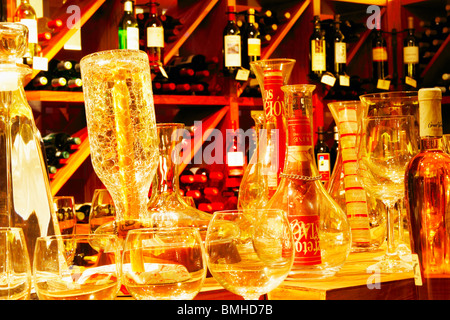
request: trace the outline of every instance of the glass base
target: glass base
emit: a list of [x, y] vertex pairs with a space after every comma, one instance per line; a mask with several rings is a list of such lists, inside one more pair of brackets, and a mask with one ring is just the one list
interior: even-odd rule
[[368, 272], [385, 273], [400, 273], [409, 272], [413, 271], [412, 264], [403, 257], [396, 254], [385, 254], [380, 261], [368, 267], [367, 270]]
[[332, 277], [338, 272], [340, 268], [328, 268], [324, 270], [310, 269], [295, 269], [295, 267], [293, 267], [290, 272], [287, 278], [286, 279], [287, 281], [292, 280], [290, 281], [307, 280], [313, 281], [316, 280], [321, 280], [326, 279]]

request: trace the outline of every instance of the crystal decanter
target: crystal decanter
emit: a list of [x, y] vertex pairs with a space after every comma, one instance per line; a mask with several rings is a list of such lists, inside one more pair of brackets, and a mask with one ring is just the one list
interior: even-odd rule
[[312, 125], [313, 120], [311, 92], [315, 89], [315, 85], [290, 85], [281, 87], [285, 94], [287, 129], [286, 159], [277, 190], [268, 203], [267, 208], [285, 210], [293, 232], [296, 251], [294, 263], [288, 279], [323, 279], [334, 275], [342, 266], [346, 260], [351, 248], [351, 236], [350, 227], [345, 213], [329, 194], [323, 185], [315, 163], [313, 133]]
[[16, 61], [22, 58], [27, 50], [28, 30], [26, 26], [18, 23], [5, 23], [0, 23], [0, 97], [1, 101], [0, 114], [0, 227], [19, 227], [23, 229], [31, 261], [33, 257], [35, 242], [37, 237], [59, 233], [58, 222], [53, 208], [52, 199], [43, 150], [41, 135], [35, 124], [32, 110], [27, 101], [22, 82], [23, 78], [33, 71], [25, 65], [16, 64]]

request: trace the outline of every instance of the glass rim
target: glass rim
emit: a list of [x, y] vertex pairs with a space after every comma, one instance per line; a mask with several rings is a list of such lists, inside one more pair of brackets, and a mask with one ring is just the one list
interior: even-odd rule
[[387, 119], [404, 118], [410, 118], [415, 119], [415, 116], [411, 114], [396, 114], [392, 115], [366, 116], [362, 117], [363, 121], [365, 119]]
[[361, 105], [362, 103], [362, 101], [360, 100], [347, 100], [345, 101], [335, 101], [327, 103], [328, 107], [330, 105], [357, 105], [355, 104]]
[[275, 212], [277, 211], [281, 212], [286, 213], [286, 211], [282, 209], [270, 208], [264, 209], [266, 208], [256, 208], [254, 209], [236, 209], [222, 210], [216, 211], [212, 214], [214, 215], [219, 214], [244, 214], [250, 212], [259, 212], [263, 211], [268, 212]]
[[197, 227], [191, 226], [176, 226], [172, 227], [150, 227], [133, 229], [128, 231], [127, 237], [131, 234], [147, 233], [160, 232], [170, 232], [177, 231], [190, 230], [188, 231], [194, 230], [198, 233], [200, 232], [199, 231]]
[[275, 58], [271, 59], [264, 59], [250, 62], [250, 65], [263, 65], [266, 63], [295, 63], [296, 61], [296, 59], [288, 58]]
[[367, 99], [388, 100], [394, 98], [409, 98], [411, 99], [418, 98], [418, 92], [416, 91], [394, 91], [390, 92], [382, 92], [360, 95], [360, 100]]
[[36, 238], [37, 241], [42, 241], [61, 240], [65, 240], [73, 238], [74, 239], [79, 239], [100, 238], [104, 238], [119, 239], [117, 235], [113, 234], [109, 234], [103, 233], [105, 234], [101, 234], [91, 233], [93, 234], [88, 233], [84, 233], [82, 234], [62, 234], [42, 236]]
[[283, 91], [287, 91], [287, 89], [296, 89], [301, 88], [310, 89], [311, 91], [315, 90], [315, 89], [317, 86], [313, 84], [288, 84], [290, 85], [285, 85], [281, 86], [281, 88]]
[[83, 57], [80, 61], [80, 66], [87, 65], [93, 63], [99, 59], [106, 59], [110, 60], [113, 56], [114, 58], [119, 52], [123, 56], [128, 57], [132, 56], [133, 60], [137, 60], [148, 61], [148, 56], [145, 52], [141, 50], [129, 49], [113, 49], [109, 50], [98, 51], [90, 54]]

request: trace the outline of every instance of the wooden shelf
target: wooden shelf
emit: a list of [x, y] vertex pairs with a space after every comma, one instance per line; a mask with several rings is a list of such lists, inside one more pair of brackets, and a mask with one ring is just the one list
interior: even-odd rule
[[87, 128], [84, 128], [77, 133], [72, 136], [80, 137], [82, 141], [77, 151], [74, 152], [69, 158], [66, 164], [61, 168], [53, 175], [53, 179], [50, 183], [52, 196], [55, 196], [61, 188], [70, 178], [73, 174], [78, 168], [86, 159], [90, 154], [89, 142]]
[[[224, 106], [229, 104], [229, 98], [224, 96], [206, 96], [184, 95], [153, 95], [155, 107], [162, 105], [191, 106]], [[57, 102], [84, 103], [84, 99], [83, 92], [49, 91], [41, 90], [43, 91], [26, 91], [27, 101]], [[262, 107], [262, 98], [244, 97], [240, 97], [237, 101], [239, 106], [248, 107]]]
[[[55, 14], [54, 19], [60, 18], [64, 22], [61, 30], [57, 33], [47, 42], [42, 51], [43, 57], [47, 58], [50, 61], [63, 47], [66, 42], [74, 35], [77, 30], [75, 27], [69, 28], [69, 24], [66, 22], [73, 22], [73, 18], [74, 12], [68, 8], [73, 5], [80, 9], [80, 16], [79, 27], [81, 28], [86, 22], [100, 7], [106, 0], [68, 0]], [[27, 77], [24, 86], [39, 73], [39, 70], [33, 70], [31, 77]]]

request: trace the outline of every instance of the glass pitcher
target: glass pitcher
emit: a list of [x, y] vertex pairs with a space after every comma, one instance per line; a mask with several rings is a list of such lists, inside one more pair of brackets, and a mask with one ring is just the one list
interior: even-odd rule
[[296, 250], [294, 263], [288, 279], [304, 280], [309, 279], [321, 279], [333, 276], [342, 266], [346, 260], [351, 248], [351, 232], [346, 214], [328, 193], [322, 183], [316, 164], [314, 154], [313, 129], [312, 95], [315, 85], [290, 85], [281, 87], [285, 93], [286, 117], [288, 126], [286, 151], [286, 159], [277, 190], [268, 203], [267, 208], [286, 210], [293, 231]]
[[27, 49], [28, 29], [23, 24], [5, 22], [0, 24], [0, 97], [1, 101], [0, 114], [0, 227], [18, 227], [23, 229], [31, 262], [33, 258], [35, 243], [37, 237], [59, 233], [57, 218], [54, 211], [51, 194], [42, 146], [42, 138], [35, 124], [32, 110], [27, 101], [22, 82], [23, 78], [33, 71], [25, 65], [16, 65], [16, 61], [24, 56]]
[[211, 219], [211, 215], [193, 207], [186, 202], [181, 195], [179, 189], [179, 180], [178, 167], [181, 161], [179, 155], [181, 143], [182, 131], [184, 124], [178, 123], [157, 123], [157, 129], [159, 140], [159, 163], [152, 186], [152, 194], [148, 204], [149, 218], [148, 222], [146, 226], [153, 227], [194, 227], [198, 228], [203, 239], [206, 234], [206, 230]]
[[358, 126], [363, 110], [363, 104], [359, 101], [339, 101], [337, 102], [329, 103], [328, 106], [338, 128], [339, 134], [340, 145], [335, 166], [327, 190], [333, 198], [341, 207], [346, 212], [352, 231], [352, 251], [358, 252], [361, 251], [376, 250], [384, 241], [386, 230], [386, 221], [383, 206], [375, 199], [367, 194], [358, 179], [356, 172], [356, 141]]
[[265, 127], [265, 118], [264, 111], [252, 111], [251, 116], [255, 123], [256, 148], [246, 168], [239, 188], [238, 207], [242, 209], [257, 208], [264, 208], [269, 199], [267, 175], [264, 172], [265, 165], [267, 164], [267, 157], [265, 157], [267, 148], [267, 133]]

